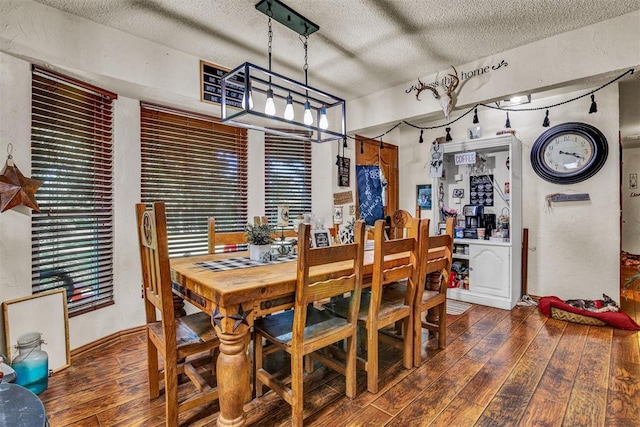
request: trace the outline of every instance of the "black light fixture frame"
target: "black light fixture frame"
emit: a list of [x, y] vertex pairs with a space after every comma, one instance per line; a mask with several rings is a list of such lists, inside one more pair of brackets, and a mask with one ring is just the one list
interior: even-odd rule
[[307, 36], [319, 30], [319, 26], [278, 0], [260, 0], [255, 6], [256, 9], [268, 16], [271, 12], [271, 17], [288, 28], [303, 36]]
[[[326, 142], [346, 138], [346, 109], [345, 100], [307, 85], [306, 78], [304, 84], [251, 63], [247, 62], [226, 73], [221, 80], [221, 122], [236, 126], [318, 143]], [[313, 124], [307, 125], [297, 118], [290, 121], [276, 115], [270, 116], [250, 107], [248, 103], [241, 102], [244, 94], [252, 93], [254, 105], [261, 104], [270, 88], [277, 103], [285, 103], [291, 95], [293, 104], [300, 115], [303, 104], [308, 102], [314, 118]], [[254, 7], [266, 15], [305, 37], [318, 30], [320, 27], [277, 0], [262, 0]], [[331, 124], [326, 129], [318, 127], [322, 113], [327, 115]]]

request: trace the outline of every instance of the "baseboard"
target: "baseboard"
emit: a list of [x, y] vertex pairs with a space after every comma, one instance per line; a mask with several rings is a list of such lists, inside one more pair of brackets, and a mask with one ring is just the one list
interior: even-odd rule
[[100, 339], [89, 343], [77, 348], [70, 351], [71, 360], [73, 364], [73, 359], [81, 356], [88, 352], [109, 344], [116, 340], [118, 340], [131, 335], [140, 333], [144, 333], [146, 329], [146, 325], [141, 326], [117, 332], [110, 335], [104, 337]]

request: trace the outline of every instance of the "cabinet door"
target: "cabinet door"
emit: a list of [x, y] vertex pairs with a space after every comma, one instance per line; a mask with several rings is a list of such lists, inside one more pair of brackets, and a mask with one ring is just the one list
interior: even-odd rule
[[475, 292], [504, 297], [510, 297], [510, 247], [481, 245], [470, 245], [469, 262], [470, 269], [469, 274], [469, 289]]

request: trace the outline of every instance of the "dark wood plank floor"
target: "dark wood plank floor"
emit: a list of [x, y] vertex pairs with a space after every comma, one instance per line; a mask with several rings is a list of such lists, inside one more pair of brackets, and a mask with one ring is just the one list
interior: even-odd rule
[[[518, 426], [640, 426], [640, 334], [608, 327], [592, 327], [546, 318], [533, 307], [518, 307], [509, 311], [474, 305], [462, 315], [448, 317], [447, 348], [439, 351], [434, 338], [428, 342], [422, 366], [409, 370], [402, 369], [397, 350], [384, 349], [381, 363], [381, 388], [378, 394], [367, 393], [365, 372], [359, 373], [359, 393], [353, 401], [344, 395], [344, 380], [326, 369], [317, 369], [306, 382], [305, 424], [311, 426]], [[147, 394], [146, 358], [143, 333], [135, 332], [74, 358], [72, 366], [50, 377], [49, 388], [41, 394], [52, 427], [67, 426], [164, 426], [163, 397], [150, 401]], [[271, 392], [245, 406], [250, 426], [288, 426], [290, 407]], [[218, 407], [210, 405], [180, 416], [182, 425], [195, 426], [215, 425]], [[621, 299], [622, 308], [640, 323], [640, 291]]]

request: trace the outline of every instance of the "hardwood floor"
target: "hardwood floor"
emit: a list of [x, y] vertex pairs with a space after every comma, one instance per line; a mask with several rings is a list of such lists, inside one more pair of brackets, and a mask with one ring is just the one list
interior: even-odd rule
[[[517, 426], [638, 426], [640, 413], [640, 333], [604, 327], [587, 326], [546, 318], [534, 307], [518, 307], [509, 311], [480, 306], [474, 306], [461, 315], [448, 317], [447, 348], [438, 351], [436, 339], [429, 340], [424, 356], [427, 360], [420, 367], [409, 370], [403, 369], [398, 349], [385, 349], [381, 355], [380, 391], [375, 395], [366, 391], [366, 373], [358, 372], [358, 396], [352, 400], [344, 396], [344, 378], [324, 369], [317, 369], [305, 383], [305, 425], [314, 426]], [[164, 426], [164, 397], [150, 401], [147, 394], [146, 355], [143, 333], [136, 332], [74, 358], [71, 366], [50, 378], [49, 388], [41, 394], [51, 426]], [[245, 406], [249, 424], [255, 426], [288, 426], [290, 407], [270, 392]], [[215, 425], [217, 406], [211, 405], [184, 414], [180, 419], [182, 425], [197, 426]], [[640, 323], [640, 291], [621, 299], [621, 307]]]

